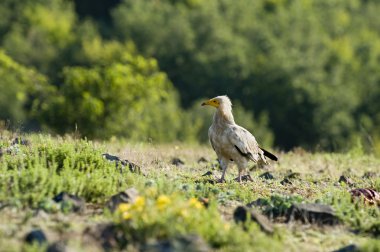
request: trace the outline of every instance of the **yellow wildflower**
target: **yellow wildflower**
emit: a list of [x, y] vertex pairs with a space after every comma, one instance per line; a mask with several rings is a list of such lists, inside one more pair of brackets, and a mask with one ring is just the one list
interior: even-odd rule
[[128, 220], [132, 218], [132, 214], [130, 212], [126, 211], [127, 212], [123, 212], [122, 216], [124, 220]]
[[158, 209], [163, 210], [165, 207], [171, 203], [171, 199], [167, 196], [165, 195], [161, 195], [157, 198], [156, 202], [156, 205]]
[[232, 226], [228, 223], [224, 223], [224, 227], [223, 225], [225, 231], [228, 231], [231, 227]]
[[141, 196], [138, 196], [135, 201], [133, 205], [133, 208], [137, 210], [138, 211], [142, 211], [144, 209], [145, 205], [145, 198]]
[[200, 202], [199, 201], [199, 200], [195, 198], [190, 198], [188, 202], [191, 207], [195, 207], [193, 208], [199, 209], [203, 208], [203, 204]]
[[129, 210], [130, 210], [131, 206], [131, 204], [127, 203], [121, 203], [120, 205], [119, 203], [117, 210], [120, 212], [125, 212]]
[[188, 209], [181, 209], [179, 213], [180, 216], [184, 218], [187, 218], [189, 215], [188, 211], [186, 210]]

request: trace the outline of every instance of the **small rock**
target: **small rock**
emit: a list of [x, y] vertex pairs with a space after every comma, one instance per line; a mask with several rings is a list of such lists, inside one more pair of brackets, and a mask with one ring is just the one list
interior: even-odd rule
[[265, 179], [270, 180], [274, 179], [274, 175], [273, 177], [272, 173], [268, 172], [266, 172], [262, 174], [258, 177], [261, 178]]
[[270, 222], [268, 218], [257, 211], [244, 206], [240, 206], [235, 209], [234, 214], [234, 218], [235, 222], [240, 223], [238, 222], [243, 222], [243, 223], [247, 221], [248, 215], [250, 215], [250, 219], [255, 222], [260, 226], [261, 230], [267, 233], [272, 234], [274, 231], [272, 223]]
[[106, 153], [102, 154], [102, 156], [106, 159], [110, 161], [112, 161], [116, 163], [116, 167], [118, 167], [118, 164], [121, 164], [123, 168], [124, 167], [128, 167], [130, 172], [134, 173], [141, 174], [141, 167], [132, 162], [129, 161], [125, 159], [125, 160], [120, 159], [118, 156], [116, 156]]
[[118, 162], [121, 161], [119, 157], [117, 156], [112, 155], [107, 153], [105, 153], [101, 155], [106, 159], [110, 161], [114, 161]]
[[120, 248], [117, 250], [119, 250], [126, 246], [127, 242], [127, 241], [123, 232], [123, 231], [116, 227], [115, 224], [109, 224], [104, 226], [104, 225], [100, 226], [100, 236], [99, 238], [103, 247], [105, 251], [116, 251], [116, 248]]
[[335, 225], [340, 223], [340, 221], [336, 215], [333, 209], [329, 205], [317, 204], [304, 204], [293, 204], [288, 212], [287, 221], [288, 222], [296, 220], [300, 220], [304, 223]]
[[219, 183], [219, 180], [209, 179], [203, 180], [205, 179], [203, 179], [194, 181], [196, 184], [214, 184]]
[[185, 164], [181, 159], [177, 158], [173, 158], [171, 162], [172, 165], [181, 166]]
[[28, 146], [30, 145], [30, 141], [26, 139], [20, 138], [22, 137], [18, 137], [16, 138], [12, 141], [11, 145], [21, 145]]
[[368, 171], [364, 173], [362, 177], [364, 179], [369, 179], [374, 178], [378, 175], [374, 172], [372, 172]]
[[[247, 181], [252, 182], [253, 182], [253, 181], [252, 177], [248, 174], [241, 176], [241, 182], [249, 182]], [[238, 181], [238, 177], [234, 179], [236, 180], [237, 181]]]
[[208, 161], [206, 158], [202, 157], [200, 158], [199, 158], [197, 162], [200, 163], [207, 163]]
[[106, 204], [109, 209], [113, 212], [115, 211], [120, 203], [133, 203], [139, 195], [138, 190], [134, 188], [130, 188], [122, 192], [121, 192], [112, 196], [108, 202]]
[[372, 205], [376, 204], [380, 206], [380, 194], [376, 191], [374, 189], [366, 188], [360, 188], [358, 189], [354, 189], [350, 191], [352, 197], [354, 198], [358, 198], [362, 197], [364, 198], [364, 202], [369, 204]]
[[69, 208], [71, 211], [78, 212], [83, 212], [85, 209], [85, 201], [81, 198], [75, 195], [70, 194], [65, 192], [61, 192], [52, 199], [57, 203], [61, 203], [61, 207], [65, 209], [65, 207]]
[[365, 232], [369, 233], [375, 237], [379, 237], [380, 239], [380, 223], [378, 222], [373, 224], [368, 228], [369, 229]]
[[338, 181], [339, 183], [343, 183], [342, 182], [348, 185], [349, 186], [353, 186], [354, 184], [351, 179], [346, 176], [342, 175], [341, 175]]
[[358, 246], [354, 244], [353, 244], [346, 246], [332, 252], [359, 252], [360, 250]]
[[209, 206], [210, 202], [208, 198], [207, 198], [202, 197], [198, 198], [198, 201], [202, 203], [206, 208]]
[[118, 225], [111, 223], [101, 223], [94, 226], [90, 226], [86, 228], [83, 232], [84, 239], [91, 243], [95, 244], [104, 249], [104, 251], [122, 251], [126, 247], [127, 243], [126, 236], [122, 229]]
[[65, 242], [61, 241], [57, 241], [59, 242], [55, 242], [49, 245], [46, 251], [47, 252], [65, 252], [66, 250], [66, 246]]
[[142, 251], [151, 252], [159, 252], [182, 251], [203, 252], [207, 252], [212, 250], [207, 243], [200, 236], [196, 235], [184, 235], [178, 237], [166, 240], [163, 240], [147, 244], [143, 247]]
[[141, 174], [141, 167], [132, 162], [129, 161], [125, 159], [126, 160], [122, 160], [121, 163], [124, 166], [129, 168], [130, 172], [134, 173]]
[[38, 243], [40, 245], [41, 245], [46, 242], [47, 242], [47, 239], [44, 233], [41, 229], [35, 229], [28, 233], [25, 237], [25, 242], [29, 244]]
[[268, 205], [268, 200], [267, 200], [263, 198], [260, 198], [247, 204], [247, 207], [260, 207]]
[[16, 155], [20, 153], [21, 153], [20, 147], [17, 145], [11, 145], [11, 146], [3, 150], [2, 149], [2, 154], [0, 155], [7, 154], [12, 155]]
[[201, 176], [212, 176], [213, 174], [213, 172], [212, 171], [208, 171]]
[[291, 185], [294, 183], [292, 181], [287, 178], [284, 178], [280, 183], [283, 185]]
[[296, 172], [291, 172], [285, 176], [285, 178], [290, 179], [299, 179], [301, 175], [300, 173]]

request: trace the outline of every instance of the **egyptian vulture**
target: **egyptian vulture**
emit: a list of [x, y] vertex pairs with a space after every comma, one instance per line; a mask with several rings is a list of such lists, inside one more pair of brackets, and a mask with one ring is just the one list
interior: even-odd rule
[[244, 128], [236, 124], [232, 112], [232, 104], [230, 100], [227, 96], [218, 96], [202, 103], [202, 106], [208, 105], [217, 108], [213, 118], [213, 122], [209, 129], [208, 134], [211, 145], [217, 155], [218, 159], [223, 171], [220, 182], [223, 182], [228, 165], [232, 161], [236, 163], [238, 167], [238, 176], [237, 180], [241, 183], [241, 173], [248, 166], [248, 161], [261, 162], [267, 163], [266, 157], [275, 161], [277, 161], [277, 157], [259, 146], [254, 136]]

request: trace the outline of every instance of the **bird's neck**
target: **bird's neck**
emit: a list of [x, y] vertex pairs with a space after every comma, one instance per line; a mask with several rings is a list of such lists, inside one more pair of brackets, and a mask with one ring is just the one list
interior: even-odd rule
[[214, 115], [214, 123], [221, 124], [235, 124], [234, 119], [232, 112], [232, 108], [230, 107], [219, 107], [216, 111]]

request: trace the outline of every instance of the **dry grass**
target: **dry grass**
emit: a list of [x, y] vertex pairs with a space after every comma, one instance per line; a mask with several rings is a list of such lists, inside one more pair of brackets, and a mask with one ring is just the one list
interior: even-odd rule
[[[2, 182], [6, 184], [8, 173], [12, 174], [9, 179], [17, 174], [7, 170], [10, 164], [3, 161], [16, 162], [12, 159], [30, 159], [36, 163], [33, 152], [42, 146], [52, 155], [62, 156], [64, 152], [68, 161], [64, 163], [72, 177], [68, 186], [62, 183], [63, 176], [43, 179], [26, 178], [18, 183], [34, 183], [34, 187], [43, 188], [42, 181], [48, 186], [55, 185], [57, 190], [61, 188], [86, 197], [88, 201], [86, 213], [80, 215], [58, 211], [46, 213], [40, 211], [38, 205], [52, 198], [56, 191], [47, 191], [30, 193], [27, 187], [17, 194], [3, 191], [0, 203], [17, 202], [11, 207], [6, 207], [0, 210], [0, 243], [8, 242], [10, 251], [18, 251], [25, 248], [22, 241], [27, 231], [36, 226], [43, 228], [47, 233], [49, 241], [68, 240], [70, 248], [77, 250], [98, 251], [102, 250], [96, 242], [83, 235], [86, 229], [100, 223], [110, 221], [110, 216], [105, 215], [103, 211], [104, 202], [113, 194], [128, 187], [136, 187], [149, 201], [162, 194], [171, 195], [179, 200], [185, 200], [191, 197], [207, 197], [216, 205], [223, 222], [233, 227], [240, 237], [234, 237], [235, 247], [224, 244], [220, 250], [231, 251], [237, 248], [255, 251], [264, 249], [272, 243], [274, 248], [281, 248], [285, 251], [330, 251], [349, 244], [375, 244], [374, 239], [365, 232], [367, 227], [375, 223], [379, 212], [363, 205], [359, 207], [346, 198], [351, 187], [343, 183], [338, 183], [339, 177], [343, 174], [350, 178], [356, 187], [363, 188], [371, 187], [380, 190], [379, 172], [380, 160], [370, 155], [363, 155], [359, 150], [344, 154], [320, 153], [309, 153], [299, 149], [289, 153], [275, 152], [281, 161], [262, 168], [253, 167], [250, 173], [254, 181], [240, 184], [233, 180], [237, 174], [237, 167], [231, 166], [228, 171], [227, 183], [219, 184], [208, 183], [208, 178], [201, 175], [210, 170], [218, 177], [222, 172], [215, 166], [217, 157], [210, 146], [180, 143], [163, 145], [119, 142], [95, 143], [93, 147], [86, 142], [80, 142], [70, 139], [57, 139], [44, 136], [27, 136], [33, 144], [27, 147], [20, 147], [20, 153], [0, 160], [2, 172]], [[335, 227], [325, 227], [295, 223], [286, 224], [278, 220], [275, 224], [276, 236], [272, 237], [262, 234], [255, 228], [247, 233], [233, 223], [232, 214], [237, 205], [246, 204], [259, 198], [269, 199], [275, 195], [282, 197], [299, 197], [306, 202], [322, 202], [334, 205], [345, 224]], [[100, 158], [102, 151], [117, 155], [141, 166], [145, 176], [129, 173], [121, 174], [111, 165]], [[84, 166], [94, 166], [90, 172], [84, 173], [75, 164], [84, 157], [92, 163]], [[292, 179], [292, 184], [280, 184], [285, 176], [291, 172], [299, 174], [299, 178]], [[259, 175], [267, 171], [271, 172], [276, 178], [272, 180], [260, 179]], [[36, 176], [47, 167], [28, 166], [29, 170], [37, 169], [31, 175]], [[376, 172], [378, 176], [367, 179], [361, 178], [365, 172]], [[178, 166], [171, 164], [172, 158], [180, 158], [185, 164]], [[178, 227], [179, 223], [166, 223], [168, 229]], [[9, 139], [4, 139], [1, 146], [5, 148], [9, 145]], [[196, 227], [207, 232], [208, 224], [206, 219], [203, 227]], [[149, 188], [155, 189], [156, 194], [152, 196], [148, 195]], [[202, 156], [209, 162], [197, 162]], [[258, 243], [256, 247], [252, 242], [253, 236]], [[155, 218], [160, 218], [159, 213], [154, 213]], [[146, 228], [144, 223], [140, 223], [142, 229]], [[89, 174], [96, 177], [88, 179]], [[30, 203], [31, 199], [41, 202], [34, 202]], [[95, 190], [96, 185], [103, 185]], [[353, 229], [360, 232], [354, 234]], [[374, 245], [377, 249], [380, 245]]]

